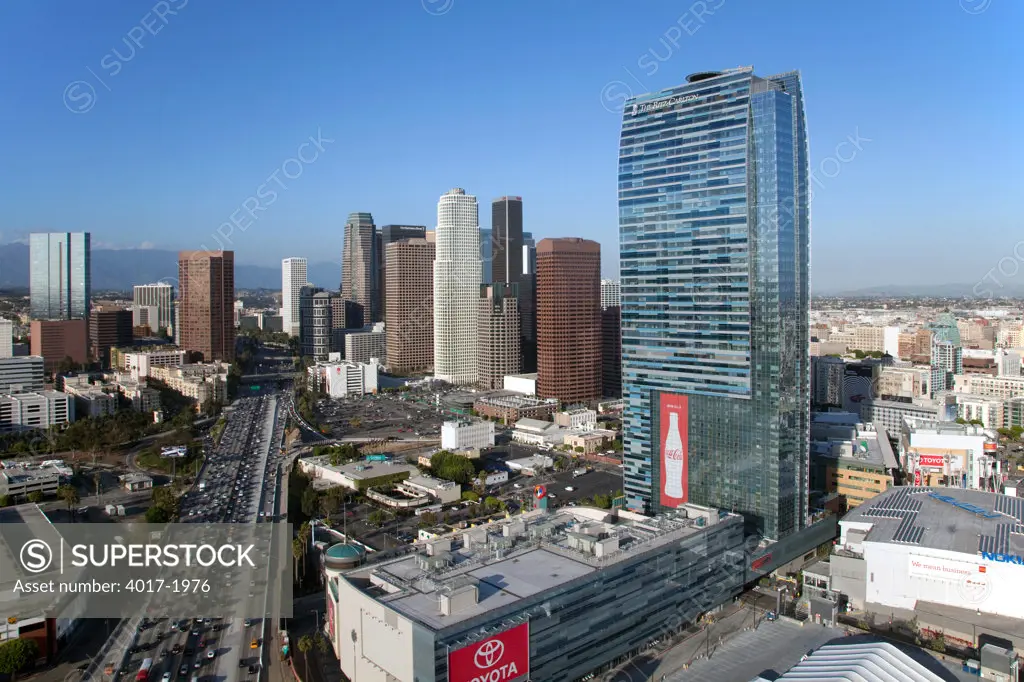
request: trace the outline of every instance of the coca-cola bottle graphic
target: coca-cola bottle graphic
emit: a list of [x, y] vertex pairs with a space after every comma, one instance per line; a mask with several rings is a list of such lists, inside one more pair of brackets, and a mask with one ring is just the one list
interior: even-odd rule
[[664, 490], [664, 496], [681, 500], [684, 496], [683, 486], [684, 460], [683, 444], [679, 426], [679, 416], [677, 412], [670, 412], [669, 417], [669, 425], [665, 441], [662, 445], [662, 450], [664, 458], [664, 470], [663, 474]]

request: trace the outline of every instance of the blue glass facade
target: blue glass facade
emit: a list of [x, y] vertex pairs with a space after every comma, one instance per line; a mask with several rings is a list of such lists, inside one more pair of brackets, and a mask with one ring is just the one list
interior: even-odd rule
[[91, 301], [91, 233], [32, 233], [30, 237], [30, 314], [32, 318], [45, 320], [74, 319], [88, 318]]
[[625, 107], [620, 147], [619, 182], [622, 352], [624, 415], [624, 487], [630, 506], [660, 512], [661, 471], [659, 394], [687, 395], [686, 480], [689, 501], [743, 513], [763, 536], [778, 539], [805, 527], [807, 502], [809, 392], [808, 281], [809, 235], [807, 139], [799, 77], [795, 72], [762, 79], [746, 68], [692, 77], [687, 84], [631, 99]]

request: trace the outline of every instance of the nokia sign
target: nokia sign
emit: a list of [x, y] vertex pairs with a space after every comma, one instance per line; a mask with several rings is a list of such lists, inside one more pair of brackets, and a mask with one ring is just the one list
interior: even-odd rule
[[981, 555], [984, 560], [1002, 563], [1006, 563], [1020, 565], [1024, 565], [1024, 558], [1018, 555], [998, 553], [981, 552]]
[[1002, 515], [971, 504], [959, 501], [952, 497], [939, 494], [933, 491], [928, 494], [928, 497], [946, 503], [984, 518], [1000, 518]]

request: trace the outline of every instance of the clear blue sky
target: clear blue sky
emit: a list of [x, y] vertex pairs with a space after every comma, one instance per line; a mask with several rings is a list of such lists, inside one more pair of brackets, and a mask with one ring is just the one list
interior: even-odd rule
[[[317, 130], [334, 141], [287, 186], [252, 225], [230, 237], [238, 262], [270, 265], [287, 256], [305, 256], [313, 262], [338, 261], [344, 218], [351, 211], [371, 211], [377, 223], [435, 224], [437, 196], [458, 185], [481, 200], [481, 227], [490, 227], [489, 200], [506, 193], [523, 195], [526, 228], [538, 236], [585, 236], [601, 241], [607, 275], [617, 274], [616, 170], [619, 117], [610, 111], [627, 89], [636, 94], [679, 84], [690, 72], [752, 64], [761, 75], [799, 68], [804, 77], [813, 169], [822, 177], [813, 201], [812, 267], [815, 289], [856, 288], [875, 284], [973, 282], [1011, 252], [1021, 235], [1022, 116], [1020, 28], [1024, 25], [1024, 4], [1016, 0], [909, 0], [897, 3], [737, 0], [704, 0], [711, 13], [696, 18], [690, 1], [570, 0], [311, 0], [307, 2], [169, 0], [165, 3], [12, 0], [0, 6], [1, 108], [0, 241], [16, 241], [32, 230], [92, 231], [94, 243], [119, 247], [216, 248], [212, 234]], [[858, 133], [865, 141], [852, 160], [831, 163], [839, 143]], [[162, 21], [147, 10], [181, 7]]]

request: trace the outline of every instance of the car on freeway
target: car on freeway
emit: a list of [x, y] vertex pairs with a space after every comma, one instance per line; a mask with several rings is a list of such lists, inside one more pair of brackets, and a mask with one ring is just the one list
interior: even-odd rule
[[163, 673], [162, 678], [162, 682], [170, 682], [172, 678], [171, 671], [167, 671]]

